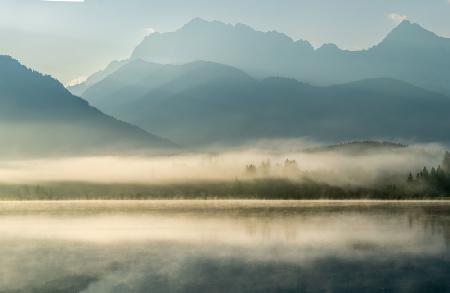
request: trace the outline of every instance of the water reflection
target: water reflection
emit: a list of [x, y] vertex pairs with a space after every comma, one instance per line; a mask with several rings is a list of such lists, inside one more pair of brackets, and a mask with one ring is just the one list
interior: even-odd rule
[[450, 211], [450, 202], [363, 202], [227, 201], [179, 201], [99, 202], [0, 202], [0, 292], [300, 292], [370, 292], [374, 291], [403, 292], [446, 292], [450, 291]]

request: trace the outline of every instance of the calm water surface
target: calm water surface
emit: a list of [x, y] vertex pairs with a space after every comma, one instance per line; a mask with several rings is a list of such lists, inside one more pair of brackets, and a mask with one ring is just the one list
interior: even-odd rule
[[246, 201], [81, 201], [77, 202], [0, 202], [0, 292], [269, 292], [450, 292], [450, 202], [398, 202]]

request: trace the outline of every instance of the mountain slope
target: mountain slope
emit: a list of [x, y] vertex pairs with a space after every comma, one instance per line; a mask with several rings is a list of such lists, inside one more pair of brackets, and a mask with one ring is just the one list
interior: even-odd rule
[[[345, 141], [367, 139], [402, 139], [421, 142], [428, 141], [450, 141], [450, 135], [447, 130], [449, 123], [450, 98], [428, 91], [405, 82], [386, 78], [368, 79], [350, 83], [324, 87], [317, 87], [292, 79], [280, 78], [254, 79], [237, 69], [219, 64], [207, 62], [196, 62], [184, 65], [163, 65], [156, 73], [147, 75], [140, 72], [138, 76], [149, 76], [149, 80], [137, 85], [128, 85], [104, 96], [97, 106], [111, 114], [154, 133], [162, 133], [169, 138], [184, 145], [195, 146], [203, 146], [213, 144], [237, 144], [257, 139], [276, 138], [308, 137], [329, 141]], [[104, 82], [120, 84], [120, 80], [106, 78]], [[164, 82], [151, 83], [158, 76], [164, 76]], [[129, 70], [125, 67], [116, 72], [116, 77]], [[97, 100], [95, 96], [90, 96], [91, 101]], [[162, 72], [172, 73], [159, 75]], [[114, 102], [120, 98], [120, 103]]]
[[355, 81], [360, 79], [385, 77], [403, 80], [431, 90], [450, 95], [450, 39], [440, 37], [416, 24], [405, 21], [396, 28], [379, 44], [367, 50], [359, 51], [344, 51], [332, 44], [328, 44], [316, 50], [306, 41], [294, 41], [285, 35], [274, 32], [262, 33], [242, 24], [230, 25], [215, 21], [211, 22], [195, 19], [177, 31], [166, 33], [156, 33], [149, 36], [135, 49], [131, 59], [138, 59], [159, 63], [184, 63], [200, 60], [204, 60], [226, 64], [240, 68], [257, 77], [281, 76], [295, 78], [312, 84], [325, 85]]
[[28, 155], [117, 153], [118, 152], [136, 150], [152, 150], [175, 147], [171, 142], [150, 134], [141, 129], [106, 115], [91, 106], [85, 101], [69, 93], [60, 83], [48, 76], [42, 75], [25, 67], [15, 60], [7, 56], [0, 56], [0, 130], [1, 136], [0, 147], [1, 155]]
[[146, 62], [140, 59], [136, 59], [123, 66], [115, 72], [96, 84], [88, 88], [82, 96], [94, 105], [109, 113], [119, 113], [115, 110], [125, 105], [132, 103], [151, 91], [164, 88], [164, 92], [159, 92], [159, 95], [170, 95], [201, 84], [205, 84], [211, 81], [220, 79], [242, 79], [251, 80], [250, 76], [235, 68], [208, 62], [198, 61], [182, 65], [164, 65]]
[[115, 61], [111, 62], [106, 68], [95, 73], [91, 75], [88, 79], [81, 83], [76, 85], [70, 86], [68, 88], [69, 91], [73, 94], [77, 96], [82, 96], [85, 91], [91, 86], [99, 82], [108, 76], [113, 73], [121, 67], [129, 62], [128, 58], [127, 60]]

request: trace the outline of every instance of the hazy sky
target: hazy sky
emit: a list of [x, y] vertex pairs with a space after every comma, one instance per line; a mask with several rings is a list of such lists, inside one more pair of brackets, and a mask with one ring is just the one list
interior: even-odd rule
[[450, 37], [450, 0], [84, 0], [59, 1], [27, 0], [0, 0], [0, 54], [12, 55], [27, 65], [56, 77], [64, 83], [89, 74], [103, 67], [112, 60], [126, 58], [145, 35], [152, 31], [165, 32], [175, 30], [194, 17], [200, 17], [210, 20], [219, 20], [229, 23], [242, 22], [262, 31], [275, 30], [285, 33], [294, 39], [307, 39], [315, 46], [330, 42], [335, 43], [340, 47], [352, 50], [369, 47], [378, 42], [399, 22], [406, 17], [441, 35]]

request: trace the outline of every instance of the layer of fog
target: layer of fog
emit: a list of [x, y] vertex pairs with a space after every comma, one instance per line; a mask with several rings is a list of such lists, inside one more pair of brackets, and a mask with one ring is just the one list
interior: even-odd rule
[[[273, 215], [255, 215], [245, 216], [233, 214], [215, 214], [212, 206], [210, 213], [199, 216], [194, 213], [146, 213], [138, 214], [116, 213], [97, 215], [46, 216], [48, 215], [5, 216], [0, 217], [0, 232], [3, 240], [23, 240], [70, 241], [103, 244], [159, 242], [186, 243], [200, 245], [228, 245], [250, 247], [256, 245], [260, 247], [292, 246], [307, 250], [310, 257], [319, 254], [344, 254], [351, 255], [354, 245], [368, 246], [373, 249], [389, 246], [390, 252], [429, 253], [445, 250], [445, 244], [439, 235], [432, 235], [431, 231], [426, 231], [422, 225], [411, 225], [411, 219], [404, 217], [397, 218], [386, 213], [366, 215], [351, 211], [340, 214], [330, 213], [326, 214], [316, 213], [311, 208], [308, 215], [304, 214], [293, 215], [280, 213]], [[432, 237], [437, 237], [436, 241], [432, 241]]]
[[[290, 149], [280, 143], [276, 147], [268, 149], [258, 147], [211, 153], [197, 153], [166, 156], [134, 156], [65, 157], [67, 158], [0, 161], [0, 183], [27, 183], [57, 181], [74, 181], [106, 183], [141, 183], [145, 184], [189, 182], [196, 181], [219, 181], [241, 179], [270, 178], [287, 178], [298, 181], [310, 179], [317, 182], [333, 184], [368, 184], [405, 177], [410, 172], [414, 172], [426, 166], [430, 168], [439, 164], [443, 157], [444, 149], [437, 145], [419, 145], [403, 148], [379, 149], [352, 154], [348, 152], [332, 151], [309, 152]], [[256, 169], [246, 169], [246, 166], [254, 165]], [[292, 164], [285, 163], [287, 159], [296, 162]]]
[[[77, 292], [148, 292], [149, 287], [158, 292], [214, 291], [229, 292], [230, 287], [220, 291], [222, 283], [237, 284], [231, 291], [275, 291], [273, 285], [278, 284], [299, 289], [298, 281], [319, 288], [324, 280], [332, 279], [339, 283], [338, 274], [342, 273], [344, 278], [355, 273], [355, 266], [368, 271], [364, 281], [379, 280], [379, 275], [385, 273], [394, 280], [407, 275], [394, 276], [386, 272], [384, 264], [406, 274], [415, 270], [417, 264], [422, 274], [411, 276], [411, 281], [447, 276], [448, 270], [434, 261], [448, 256], [448, 244], [445, 238], [448, 226], [444, 213], [428, 213], [414, 205], [402, 203], [397, 207], [371, 203], [368, 209], [365, 203], [351, 206], [335, 206], [328, 211], [325, 204], [297, 203], [295, 213], [289, 203], [270, 203], [228, 202], [224, 201], [201, 203], [203, 212], [186, 209], [186, 202], [159, 202], [171, 206], [164, 211], [150, 211], [158, 204], [126, 202], [123, 212], [101, 213], [115, 204], [108, 202], [97, 202], [97, 215], [85, 214], [83, 207], [90, 208], [91, 202], [73, 204], [71, 213], [57, 216], [43, 213], [20, 215], [5, 215], [0, 206], [0, 244], [3, 248], [0, 254], [0, 292], [67, 292], [69, 288], [78, 288]], [[56, 209], [67, 203], [25, 203], [7, 203], [19, 210], [33, 209], [36, 205], [49, 211]], [[146, 213], [137, 212], [143, 205], [149, 205]], [[432, 276], [422, 272], [430, 267], [434, 270]], [[192, 208], [199, 207], [200, 203], [191, 203]]]

